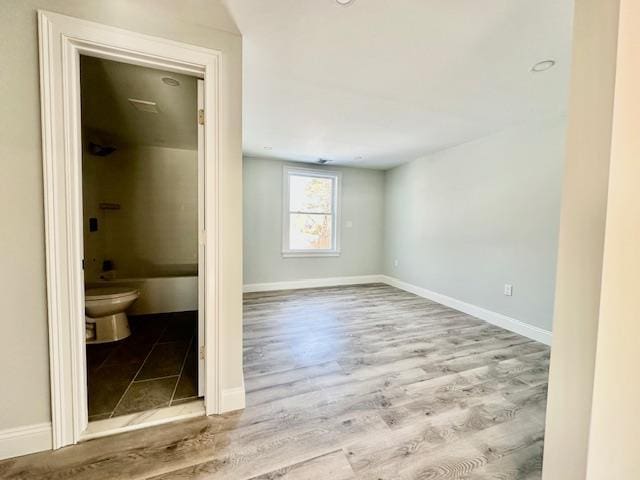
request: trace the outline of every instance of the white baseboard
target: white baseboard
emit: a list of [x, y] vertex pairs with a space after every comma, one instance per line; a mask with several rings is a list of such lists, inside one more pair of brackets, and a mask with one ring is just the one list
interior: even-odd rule
[[267, 283], [246, 284], [243, 288], [243, 292], [257, 292], [283, 290], [288, 290], [323, 287], [375, 283], [383, 282], [381, 275], [364, 275], [362, 276], [334, 277], [328, 278], [309, 279]]
[[[283, 290], [288, 290], [346, 285], [377, 283], [384, 283], [418, 295], [454, 309], [473, 316], [500, 327], [548, 345], [551, 344], [552, 333], [546, 330], [525, 323], [521, 321], [451, 297], [419, 287], [386, 275], [365, 275], [363, 276], [337, 277], [266, 283], [247, 284], [243, 287], [244, 292], [257, 292]], [[230, 393], [231, 398], [237, 394]], [[244, 406], [244, 397], [241, 402]]]
[[230, 411], [240, 410], [245, 408], [245, 391], [244, 380], [241, 387], [234, 388], [230, 389], [224, 389], [222, 393], [221, 404], [221, 413], [232, 412]]
[[441, 294], [410, 284], [389, 276], [381, 275], [382, 282], [436, 302], [446, 306], [481, 319], [487, 322], [545, 344], [551, 346], [552, 333], [546, 330], [530, 325], [518, 320], [496, 312], [491, 311], [475, 305], [467, 303], [445, 295]]
[[52, 440], [52, 428], [51, 423], [42, 423], [33, 425], [1, 430], [0, 431], [0, 460], [52, 449], [53, 445]]

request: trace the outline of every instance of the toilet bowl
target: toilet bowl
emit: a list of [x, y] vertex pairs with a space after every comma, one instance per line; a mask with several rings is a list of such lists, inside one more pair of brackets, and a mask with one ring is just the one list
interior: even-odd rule
[[128, 337], [131, 333], [125, 311], [134, 303], [139, 296], [139, 291], [134, 288], [123, 286], [110, 286], [106, 287], [90, 288], [85, 290], [85, 318], [87, 325], [87, 343], [101, 343], [117, 341]]

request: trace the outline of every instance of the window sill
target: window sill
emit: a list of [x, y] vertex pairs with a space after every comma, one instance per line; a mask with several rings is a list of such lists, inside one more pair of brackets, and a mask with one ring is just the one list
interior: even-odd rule
[[282, 258], [290, 258], [311, 257], [336, 257], [340, 256], [340, 251], [333, 251], [329, 252], [282, 252]]

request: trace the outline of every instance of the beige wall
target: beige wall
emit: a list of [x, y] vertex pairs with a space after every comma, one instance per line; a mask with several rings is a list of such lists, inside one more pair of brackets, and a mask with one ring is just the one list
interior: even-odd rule
[[242, 273], [241, 256], [242, 234], [241, 85], [242, 46], [240, 37], [226, 10], [215, 0], [189, 0], [181, 2], [161, 0], [4, 0], [0, 4], [0, 18], [2, 73], [0, 77], [0, 97], [3, 103], [0, 113], [0, 157], [3, 181], [0, 193], [2, 234], [0, 238], [0, 292], [3, 318], [0, 324], [0, 375], [3, 385], [0, 401], [0, 429], [50, 421], [48, 345], [45, 280], [43, 191], [40, 128], [39, 78], [36, 9], [44, 9], [148, 34], [221, 50], [223, 54], [223, 69], [221, 107], [223, 118], [228, 121], [229, 130], [222, 133], [228, 140], [228, 148], [221, 152], [220, 219], [222, 226], [219, 240], [222, 248], [220, 277], [222, 281], [220, 295], [222, 349], [220, 353], [225, 365], [222, 381], [224, 388], [240, 387], [242, 380], [241, 320], [242, 310]]
[[[284, 161], [262, 158], [244, 158], [244, 217], [245, 227], [244, 250], [244, 284], [266, 283], [332, 277], [368, 275], [381, 273], [384, 196], [384, 172], [379, 170], [326, 166], [321, 168], [342, 172], [341, 200], [340, 204], [341, 216], [341, 255], [337, 257], [305, 258], [282, 258], [283, 165]], [[314, 168], [311, 164], [301, 164], [306, 168]], [[348, 221], [352, 226], [347, 228]]]
[[[83, 177], [85, 281], [97, 281], [101, 272], [102, 262], [106, 259], [113, 261], [118, 277], [124, 278], [156, 276], [157, 272], [180, 269], [186, 270], [185, 266], [198, 264], [198, 206], [197, 151], [159, 147], [124, 147], [107, 156], [99, 157], [84, 153], [83, 158]], [[98, 231], [88, 232], [88, 217], [97, 217], [99, 225]], [[120, 204], [120, 210], [101, 210], [98, 205], [103, 202]]]
[[587, 475], [587, 480], [618, 479], [640, 479], [640, 465], [638, 455], [640, 451], [640, 416], [638, 409], [640, 394], [640, 377], [637, 372], [640, 361], [640, 317], [638, 303], [640, 288], [640, 136], [638, 130], [640, 119], [640, 3], [636, 0], [622, 0], [620, 4], [620, 18], [610, 172], [601, 297]]
[[[573, 63], [567, 137], [566, 163], [560, 229], [555, 307], [545, 442], [544, 480], [585, 480], [585, 474], [598, 322], [609, 165], [618, 11], [618, 0], [577, 0], [575, 5]], [[630, 478], [607, 475], [599, 478]]]

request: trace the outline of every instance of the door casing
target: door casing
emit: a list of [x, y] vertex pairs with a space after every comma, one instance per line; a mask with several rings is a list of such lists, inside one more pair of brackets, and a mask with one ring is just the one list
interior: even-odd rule
[[79, 63], [80, 54], [195, 76], [201, 79], [206, 122], [202, 129], [203, 165], [202, 192], [204, 228], [199, 233], [204, 269], [199, 275], [204, 275], [201, 306], [204, 310], [204, 394], [206, 415], [220, 413], [221, 395], [219, 332], [219, 244], [218, 240], [219, 224], [219, 156], [221, 136], [219, 114], [222, 55], [219, 51], [146, 35], [46, 11], [38, 11], [45, 222], [46, 250], [53, 447], [58, 448], [78, 442], [87, 426], [87, 401], [84, 326], [84, 294], [82, 216], [82, 160]]

